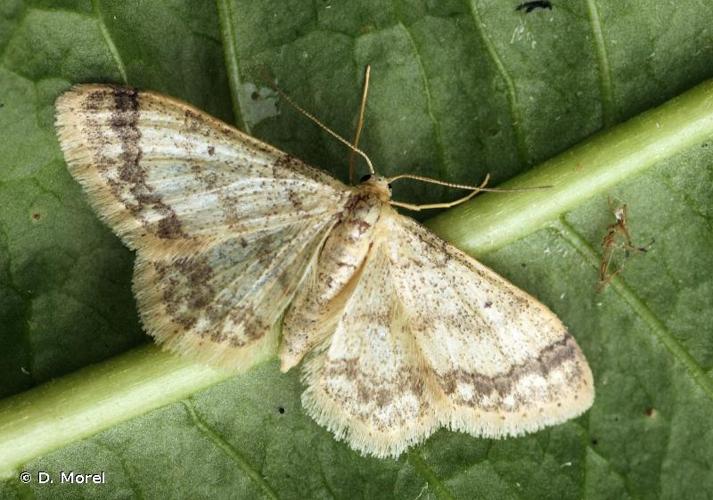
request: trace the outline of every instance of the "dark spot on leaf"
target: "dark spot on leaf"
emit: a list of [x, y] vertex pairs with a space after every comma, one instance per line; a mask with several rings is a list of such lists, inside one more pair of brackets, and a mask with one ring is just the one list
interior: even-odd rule
[[521, 263], [521, 267], [525, 268], [526, 266], [527, 268], [527, 264], [525, 263]]
[[283, 407], [278, 407], [278, 411], [280, 414], [284, 414], [285, 412], [285, 408]]
[[253, 91], [251, 94], [251, 99], [253, 100], [257, 100], [259, 99], [259, 95], [258, 91]]
[[592, 438], [591, 440], [591, 444], [594, 446], [596, 446], [598, 443], [598, 439], [596, 438]]
[[41, 214], [37, 212], [33, 212], [31, 216], [33, 220], [37, 221], [38, 220], [41, 218]]
[[529, 13], [536, 9], [545, 9], [552, 10], [552, 5], [550, 1], [544, 0], [534, 0], [530, 1], [524, 2], [517, 7], [516, 6], [516, 11], [524, 10], [526, 14]]
[[652, 407], [650, 407], [645, 410], [646, 417], [655, 417], [656, 415], [656, 410]]

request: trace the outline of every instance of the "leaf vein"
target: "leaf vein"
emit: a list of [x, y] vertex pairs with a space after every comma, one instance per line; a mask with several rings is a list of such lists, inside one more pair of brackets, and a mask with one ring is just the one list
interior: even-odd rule
[[100, 30], [110, 52], [116, 64], [124, 84], [128, 84], [128, 78], [124, 64], [120, 54], [110, 34], [104, 19], [100, 4], [100, 0], [92, 0], [92, 4], [93, 10], [98, 22]]
[[603, 35], [601, 21], [596, 3], [596, 0], [587, 0], [587, 5], [589, 16], [598, 63], [599, 73], [599, 81], [602, 103], [602, 119], [604, 127], [607, 128], [614, 124], [614, 120], [613, 85], [611, 75], [611, 67]]
[[229, 83], [231, 100], [234, 120], [237, 126], [246, 133], [251, 134], [251, 130], [242, 113], [240, 99], [240, 92], [242, 84], [238, 62], [238, 54], [236, 42], [236, 35], [232, 21], [232, 12], [229, 0], [216, 0], [224, 56]]
[[[681, 363], [693, 381], [704, 393], [707, 397], [713, 400], [713, 382], [698, 361], [685, 349], [668, 328], [631, 289], [618, 275], [611, 280], [610, 285], [641, 319], [649, 326], [650, 330], [669, 352]], [[561, 218], [553, 226], [560, 236], [585, 258], [593, 267], [598, 268], [600, 259], [591, 246], [568, 222]]]
[[455, 496], [449, 491], [443, 482], [427, 464], [421, 455], [415, 450], [408, 451], [408, 461], [414, 468], [419, 475], [431, 486], [436, 497], [442, 500], [454, 500]]
[[507, 90], [506, 95], [514, 133], [515, 137], [515, 145], [519, 161], [523, 164], [529, 164], [530, 161], [528, 157], [525, 134], [523, 126], [523, 118], [520, 111], [520, 106], [514, 82], [498, 53], [493, 42], [486, 33], [476, 5], [475, 0], [470, 0], [469, 5], [471, 15], [476, 32], [504, 82]]
[[95, 445], [112, 455], [116, 458], [131, 488], [135, 498], [139, 500], [143, 500], [147, 497], [145, 497], [139, 484], [135, 481], [131, 470], [123, 456], [112, 448], [112, 447], [102, 442], [101, 439], [95, 440]]
[[258, 471], [231, 445], [203, 421], [196, 411], [190, 398], [182, 401], [191, 419], [198, 429], [207, 437], [219, 448], [226, 453], [253, 482], [262, 489], [265, 495], [270, 498], [275, 499], [279, 498], [277, 494]]
[[416, 58], [420, 75], [423, 85], [426, 100], [427, 112], [431, 121], [436, 145], [440, 162], [440, 166], [439, 171], [442, 178], [447, 178], [447, 168], [445, 155], [445, 151], [443, 143], [443, 136], [440, 123], [436, 118], [434, 112], [432, 95], [422, 57], [417, 44], [410, 30], [403, 22], [399, 20], [398, 24], [405, 34], [408, 39]]
[[[587, 446], [586, 450], [606, 463], [609, 470], [616, 476], [621, 480], [624, 488], [631, 498], [639, 498], [634, 493], [631, 485], [627, 477], [615, 468], [614, 467], [609, 459], [600, 453], [591, 446]], [[585, 459], [586, 462], [586, 456]]]

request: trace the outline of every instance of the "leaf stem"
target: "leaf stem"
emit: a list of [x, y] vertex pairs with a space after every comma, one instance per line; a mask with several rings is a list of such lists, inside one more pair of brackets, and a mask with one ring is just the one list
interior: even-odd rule
[[232, 375], [193, 363], [175, 355], [160, 351], [157, 347], [151, 345], [135, 349], [125, 354], [86, 368], [23, 393], [0, 401], [0, 479], [12, 476], [21, 465], [67, 444], [89, 436], [131, 418], [184, 398], [190, 394], [228, 378]]
[[434, 217], [426, 224], [436, 233], [470, 254], [482, 254], [498, 249], [543, 227], [590, 198], [605, 191], [648, 168], [693, 146], [713, 138], [713, 80], [709, 80], [658, 107], [641, 114], [626, 122], [596, 135], [584, 142], [499, 186], [507, 188], [523, 188], [550, 185], [550, 189], [505, 194], [499, 193], [486, 193], [467, 203]]
[[[704, 83], [661, 106], [594, 137], [569, 151], [506, 183], [505, 187], [521, 188], [553, 184], [553, 189], [505, 194], [486, 194], [465, 205], [447, 212], [431, 220], [429, 224], [435, 232], [467, 251], [476, 254], [496, 249], [543, 227], [580, 203], [653, 165], [713, 136], [713, 80]], [[182, 399], [195, 392], [229, 378], [232, 374], [218, 371], [161, 351], [153, 346], [146, 346], [38, 387], [0, 402], [0, 478], [11, 476], [23, 465], [51, 451], [149, 411]]]

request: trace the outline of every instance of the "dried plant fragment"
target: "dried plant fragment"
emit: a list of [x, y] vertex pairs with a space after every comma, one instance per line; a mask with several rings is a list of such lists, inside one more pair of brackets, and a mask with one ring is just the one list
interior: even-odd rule
[[629, 258], [631, 254], [646, 253], [653, 242], [645, 246], [637, 246], [633, 244], [628, 225], [628, 209], [626, 204], [614, 208], [613, 201], [609, 198], [609, 206], [611, 211], [615, 218], [615, 222], [607, 227], [607, 231], [601, 243], [602, 253], [599, 269], [598, 279], [596, 287], [598, 292], [603, 290], [611, 281], [614, 277], [623, 271], [624, 267], [624, 259]]

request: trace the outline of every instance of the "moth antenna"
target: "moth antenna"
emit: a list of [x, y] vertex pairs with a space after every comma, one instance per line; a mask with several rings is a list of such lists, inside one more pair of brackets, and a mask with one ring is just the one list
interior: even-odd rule
[[[361, 133], [364, 123], [365, 106], [366, 106], [370, 76], [370, 65], [367, 65], [365, 69], [364, 82], [358, 118], [357, 126], [354, 138], [352, 143], [354, 148], [357, 148], [360, 139]], [[350, 184], [354, 184], [355, 151], [352, 149], [349, 156], [349, 178]], [[374, 174], [373, 169], [372, 170], [371, 174]]]
[[307, 111], [295, 102], [273, 82], [268, 82], [269, 85], [289, 104], [326, 132], [345, 145], [355, 153], [360, 155], [366, 162], [372, 175], [376, 172], [369, 158], [365, 153], [325, 125], [311, 113]]
[[550, 185], [544, 186], [539, 186], [528, 188], [484, 188], [485, 185], [488, 181], [491, 175], [487, 174], [484, 182], [477, 186], [447, 182], [428, 177], [411, 174], [402, 174], [386, 179], [390, 183], [402, 179], [411, 179], [458, 189], [464, 189], [491, 192], [525, 192], [546, 189], [554, 187]]
[[[489, 180], [490, 176], [488, 173], [480, 186], [468, 187], [474, 190], [471, 193], [459, 199], [449, 202], [444, 203], [424, 204], [421, 205], [404, 203], [391, 200], [389, 204], [396, 206], [417, 211], [428, 209], [449, 208], [468, 201], [480, 192], [486, 190], [484, 187]], [[442, 182], [433, 179], [423, 178], [419, 180], [431, 180], [438, 184]], [[459, 185], [453, 184], [452, 187], [463, 187], [463, 185]], [[441, 183], [444, 185], [448, 185], [451, 183]]]

